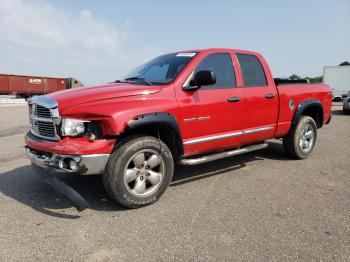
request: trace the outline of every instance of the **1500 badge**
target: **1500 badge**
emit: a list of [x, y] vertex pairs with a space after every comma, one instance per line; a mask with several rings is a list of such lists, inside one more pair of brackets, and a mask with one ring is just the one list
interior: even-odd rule
[[185, 117], [184, 122], [188, 122], [201, 121], [210, 120], [210, 116], [199, 116], [201, 117], [186, 118]]

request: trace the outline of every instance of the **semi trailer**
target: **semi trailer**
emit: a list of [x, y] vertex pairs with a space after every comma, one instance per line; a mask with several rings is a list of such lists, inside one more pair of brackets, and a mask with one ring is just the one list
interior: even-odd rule
[[4, 74], [0, 74], [0, 95], [16, 95], [20, 97], [30, 97], [36, 95], [42, 95], [66, 89], [84, 86], [79, 80], [72, 78], [58, 78], [38, 76], [20, 75]]

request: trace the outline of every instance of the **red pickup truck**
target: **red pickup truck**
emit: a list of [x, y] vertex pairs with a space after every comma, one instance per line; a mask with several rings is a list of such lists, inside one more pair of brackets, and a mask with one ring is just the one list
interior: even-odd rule
[[27, 154], [34, 166], [53, 173], [90, 174], [101, 174], [104, 187], [111, 197], [126, 207], [135, 208], [154, 203], [164, 192], [172, 179], [175, 163], [193, 165], [240, 154], [267, 147], [266, 139], [283, 138], [284, 151], [292, 157], [298, 159], [308, 158], [315, 145], [317, 136], [317, 129], [330, 122], [332, 95], [329, 86], [322, 84], [307, 84], [281, 83], [273, 79], [267, 63], [259, 53], [232, 49], [207, 49], [172, 53], [160, 56], [139, 67], [120, 80], [100, 86], [79, 88], [61, 91], [44, 96], [36, 96], [28, 101], [31, 127], [25, 138]]

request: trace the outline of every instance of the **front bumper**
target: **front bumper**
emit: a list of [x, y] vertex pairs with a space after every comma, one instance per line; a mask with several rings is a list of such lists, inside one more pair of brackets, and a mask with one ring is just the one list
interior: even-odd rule
[[[97, 174], [101, 174], [104, 172], [109, 156], [113, 149], [116, 139], [98, 139], [92, 142], [87, 139], [89, 138], [83, 137], [71, 138], [67, 137], [55, 142], [51, 141], [47, 141], [36, 137], [29, 131], [26, 135], [25, 139], [26, 149], [26, 153], [33, 165], [47, 171], [58, 173], [66, 173], [86, 175]], [[73, 160], [76, 168], [72, 169], [69, 162]]]
[[27, 156], [33, 165], [37, 167], [46, 171], [57, 173], [64, 173], [86, 175], [103, 174], [107, 163], [109, 158], [109, 154], [97, 154], [75, 155], [69, 155], [41, 153], [26, 146], [26, 152]]

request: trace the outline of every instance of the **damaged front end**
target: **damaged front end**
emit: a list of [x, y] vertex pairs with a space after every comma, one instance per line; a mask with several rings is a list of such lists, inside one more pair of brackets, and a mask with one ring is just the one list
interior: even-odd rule
[[[67, 136], [61, 131], [64, 120], [60, 114], [57, 102], [49, 97], [43, 96], [36, 96], [28, 101], [29, 111], [29, 117], [31, 128], [27, 133], [25, 139], [26, 147], [25, 145], [26, 154], [32, 164], [40, 173], [45, 175], [44, 181], [71, 201], [78, 211], [82, 211], [89, 206], [87, 202], [79, 193], [56, 177], [57, 174], [88, 175], [94, 175], [103, 174], [115, 142], [113, 139], [102, 139], [98, 129], [93, 129], [95, 123], [90, 123], [86, 125], [86, 132], [75, 137], [71, 137]], [[95, 139], [90, 139], [93, 133]]]

